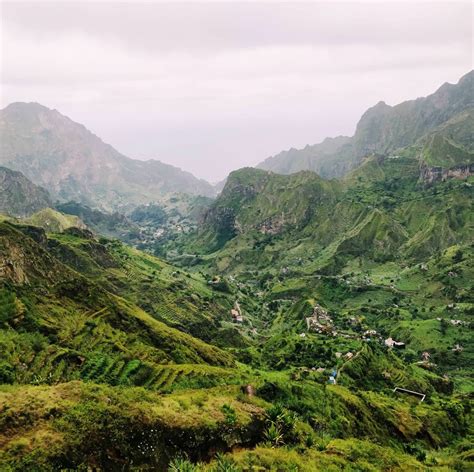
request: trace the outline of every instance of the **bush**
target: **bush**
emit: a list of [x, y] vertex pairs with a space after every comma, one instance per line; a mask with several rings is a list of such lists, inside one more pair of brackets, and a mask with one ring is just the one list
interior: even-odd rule
[[176, 458], [171, 461], [171, 462], [168, 467], [168, 472], [198, 472], [198, 467], [190, 462], [189, 460], [182, 458]]
[[10, 384], [14, 382], [15, 380], [15, 371], [14, 367], [10, 364], [4, 361], [0, 363], [0, 383], [5, 383]]
[[221, 409], [225, 417], [226, 424], [232, 426], [236, 424], [237, 422], [237, 416], [235, 410], [230, 405], [226, 404], [224, 404]]

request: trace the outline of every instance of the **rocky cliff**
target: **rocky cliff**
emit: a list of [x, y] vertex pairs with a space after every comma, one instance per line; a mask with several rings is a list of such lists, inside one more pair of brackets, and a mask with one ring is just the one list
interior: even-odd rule
[[26, 217], [42, 209], [52, 206], [51, 198], [46, 190], [34, 184], [21, 173], [9, 169], [4, 167], [0, 167], [0, 213], [18, 217]]

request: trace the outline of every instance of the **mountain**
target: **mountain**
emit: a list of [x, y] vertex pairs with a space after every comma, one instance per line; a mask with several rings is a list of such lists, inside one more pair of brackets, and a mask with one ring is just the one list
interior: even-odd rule
[[257, 166], [257, 168], [271, 171], [282, 174], [290, 174], [305, 170], [311, 170], [317, 173], [321, 172], [320, 162], [331, 157], [345, 145], [351, 143], [351, 138], [344, 136], [333, 138], [327, 138], [321, 143], [313, 145], [308, 145], [302, 149], [298, 149], [292, 148], [288, 151], [284, 151], [274, 156], [268, 158]]
[[448, 176], [431, 187], [424, 187], [425, 168], [421, 168], [417, 159], [403, 157], [389, 158], [373, 155], [341, 181], [323, 179], [311, 172], [304, 171], [286, 176], [248, 167], [231, 173], [224, 189], [204, 216], [198, 232], [187, 239], [188, 251], [213, 254], [207, 261], [212, 261], [222, 270], [237, 271], [249, 264], [261, 269], [268, 267], [281, 269], [298, 265], [300, 271], [338, 272], [351, 258], [360, 257], [379, 262], [403, 260], [420, 261], [432, 254], [455, 244], [467, 244], [471, 241], [472, 207], [473, 190], [470, 183], [465, 182], [469, 174], [460, 173]]
[[44, 208], [51, 207], [52, 203], [50, 196], [46, 190], [34, 184], [21, 173], [9, 169], [4, 167], [0, 167], [0, 214], [4, 214], [16, 217], [23, 217], [28, 216]]
[[[472, 91], [474, 87], [474, 71], [471, 71], [460, 79], [457, 84], [444, 84], [436, 92], [426, 97], [408, 101], [392, 106], [380, 102], [365, 112], [357, 125], [355, 133], [351, 138], [343, 137], [327, 139], [320, 144], [309, 146], [300, 150], [293, 149], [283, 152], [260, 163], [257, 167], [278, 173], [287, 174], [305, 170], [312, 170], [326, 178], [340, 177], [359, 165], [364, 157], [374, 153], [386, 155], [396, 154], [399, 149], [414, 145], [427, 134], [451, 120], [466, 119], [471, 129], [471, 144], [472, 136], [474, 99]], [[471, 154], [462, 163], [473, 163]]]
[[332, 205], [335, 201], [341, 186], [336, 182], [325, 181], [312, 172], [302, 172], [289, 176], [284, 176], [261, 170], [249, 168], [245, 168], [231, 173], [222, 192], [204, 216], [199, 237], [200, 244], [206, 244], [210, 248], [217, 249], [236, 236], [245, 234], [251, 230], [263, 235], [276, 235], [291, 227], [297, 232], [302, 230], [312, 216], [312, 211], [317, 205], [328, 206]]
[[63, 214], [51, 208], [45, 208], [35, 213], [29, 217], [21, 220], [21, 223], [42, 228], [49, 233], [58, 233], [63, 232], [71, 228], [87, 229], [87, 228], [83, 221], [76, 216]]
[[178, 193], [212, 196], [214, 191], [211, 185], [177, 168], [155, 160], [142, 161], [131, 159], [121, 154], [85, 128], [59, 113], [36, 103], [14, 103], [0, 111], [0, 164], [23, 173], [36, 184], [44, 186], [53, 197], [61, 201], [73, 200], [89, 205], [109, 210], [127, 208], [138, 204], [156, 201], [169, 194]]
[[[187, 333], [195, 333], [202, 339], [212, 339], [221, 328], [219, 319], [231, 306], [225, 295], [212, 297], [213, 290], [197, 278], [181, 275], [165, 263], [115, 242], [97, 239], [87, 230], [71, 228], [57, 234], [47, 234], [41, 228], [2, 222], [0, 228], [0, 340], [2, 346], [2, 366], [9, 365], [8, 375], [21, 383], [30, 382], [36, 376], [53, 378], [57, 381], [68, 381], [80, 377], [98, 380], [99, 371], [110, 380], [113, 374], [116, 383], [142, 385], [146, 382], [156, 382], [165, 365], [173, 364], [177, 374], [176, 364], [188, 364], [183, 370], [192, 375], [190, 364], [199, 364], [195, 368], [198, 373], [214, 375], [211, 366], [232, 367], [234, 363], [231, 355]], [[225, 375], [225, 371], [217, 369], [214, 374]], [[26, 372], [22, 367], [24, 362], [30, 367]], [[21, 360], [16, 356], [18, 345], [20, 356]]]
[[[419, 122], [415, 105], [400, 122], [391, 118], [391, 107], [380, 104], [359, 131], [361, 141], [404, 145], [390, 152], [376, 146], [361, 157], [342, 178], [328, 180], [307, 169], [286, 175], [247, 167], [230, 173], [218, 198], [167, 194], [158, 201], [140, 202], [146, 195], [129, 181], [114, 167], [105, 193], [87, 173], [78, 173], [80, 195], [109, 197], [128, 182], [132, 205], [118, 204], [128, 212], [107, 214], [81, 201], [60, 202], [22, 218], [4, 217], [0, 224], [0, 470], [51, 472], [58, 470], [141, 470], [207, 472], [263, 470], [405, 471], [474, 469], [471, 442], [474, 347], [472, 332], [474, 281], [472, 138], [472, 108], [461, 109], [451, 86], [446, 114], [415, 131], [405, 124]], [[326, 139], [318, 152], [327, 160], [335, 152], [352, 160], [355, 138]], [[100, 167], [93, 148], [83, 159]], [[83, 149], [83, 134], [70, 149]], [[112, 238], [127, 239], [148, 253]], [[35, 136], [39, 156], [48, 156]], [[61, 191], [72, 190], [60, 179]], [[122, 156], [128, 170], [135, 165]], [[167, 261], [149, 253], [166, 255]]]

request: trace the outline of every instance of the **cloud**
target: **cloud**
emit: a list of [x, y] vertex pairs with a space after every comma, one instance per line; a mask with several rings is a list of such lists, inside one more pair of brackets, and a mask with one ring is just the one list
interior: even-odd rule
[[472, 46], [468, 5], [420, 4], [399, 5], [339, 4], [157, 4], [42, 4], [34, 6], [21, 3], [3, 5], [1, 77], [3, 106], [13, 100], [36, 101], [58, 109], [83, 123], [123, 152], [134, 157], [156, 157], [211, 179], [221, 178], [234, 168], [255, 163], [283, 148], [317, 142], [326, 136], [352, 132], [360, 113], [380, 99], [393, 103], [429, 93], [446, 80], [455, 81], [471, 68]]

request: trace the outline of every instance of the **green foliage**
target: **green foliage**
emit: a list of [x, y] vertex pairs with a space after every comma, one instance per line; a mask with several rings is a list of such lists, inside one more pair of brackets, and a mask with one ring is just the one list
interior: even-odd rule
[[168, 472], [196, 472], [200, 469], [188, 460], [183, 458], [176, 458], [171, 461], [171, 462], [168, 467]]
[[[170, 462], [175, 467], [185, 466], [193, 470], [187, 460], [173, 458], [186, 456], [195, 461], [200, 457], [205, 457], [218, 443], [224, 451], [234, 444], [248, 444], [248, 438], [261, 430], [263, 411], [257, 406], [236, 400], [236, 390], [223, 389], [168, 395], [162, 395], [139, 388], [120, 388], [81, 382], [74, 382], [48, 387], [17, 386], [1, 387], [0, 401], [9, 405], [0, 415], [0, 428], [8, 435], [0, 456], [0, 467], [3, 471], [7, 466], [16, 471], [25, 470], [35, 460], [37, 470], [64, 469], [80, 470], [94, 467], [99, 470], [113, 470], [119, 467], [152, 467], [163, 471]], [[236, 421], [231, 426], [222, 414], [224, 405], [234, 410]], [[219, 470], [226, 470], [228, 459], [222, 458]], [[19, 448], [18, 438], [23, 438], [23, 448]], [[14, 430], [5, 428], [15, 423]], [[200, 403], [194, 400], [201, 395]]]
[[[337, 138], [304, 150], [303, 155], [326, 174], [341, 174], [361, 163], [343, 181], [327, 181], [308, 171], [285, 176], [248, 168], [231, 173], [221, 195], [213, 202], [174, 195], [145, 206], [156, 193], [112, 177], [113, 199], [133, 208], [130, 215], [106, 214], [74, 201], [60, 206], [69, 216], [46, 208], [21, 223], [10, 217], [0, 222], [0, 400], [1, 470], [150, 470], [230, 472], [256, 470], [312, 471], [317, 470], [468, 470], [473, 458], [466, 440], [471, 422], [472, 367], [474, 358], [471, 329], [473, 308], [472, 186], [465, 180], [472, 162], [472, 144], [469, 140], [472, 111], [459, 109], [458, 93], [470, 78], [458, 86], [445, 88], [443, 99], [451, 107], [441, 116], [428, 98], [394, 109], [382, 103], [366, 112], [353, 138]], [[181, 268], [107, 237], [97, 237], [82, 226], [81, 218], [105, 236], [116, 236], [175, 261]], [[317, 304], [331, 317], [324, 329], [314, 329], [310, 319]], [[61, 198], [85, 194], [81, 182], [61, 187]], [[296, 161], [283, 166], [289, 173], [301, 164], [299, 151], [293, 150], [275, 159], [281, 164], [290, 154]], [[110, 204], [111, 194], [99, 183], [91, 197]], [[397, 386], [426, 394], [425, 402], [394, 390]], [[51, 169], [57, 155], [40, 156], [41, 169]], [[244, 322], [232, 321], [231, 310], [238, 301]], [[204, 208], [203, 224], [196, 233], [187, 234]], [[404, 342], [391, 349], [383, 343], [389, 337]], [[67, 148], [69, 141], [59, 140], [53, 150]], [[179, 237], [167, 228], [183, 224]], [[328, 156], [340, 157], [330, 170]], [[165, 229], [162, 239], [155, 239], [157, 228]], [[132, 176], [141, 173], [128, 162]]]
[[237, 418], [235, 410], [229, 405], [225, 403], [222, 407], [222, 411], [225, 417], [225, 421], [228, 425], [232, 426], [236, 424], [237, 422]]
[[14, 293], [6, 289], [0, 289], [0, 325], [4, 326], [7, 322], [12, 320], [18, 313], [18, 309], [16, 303], [17, 299]]

